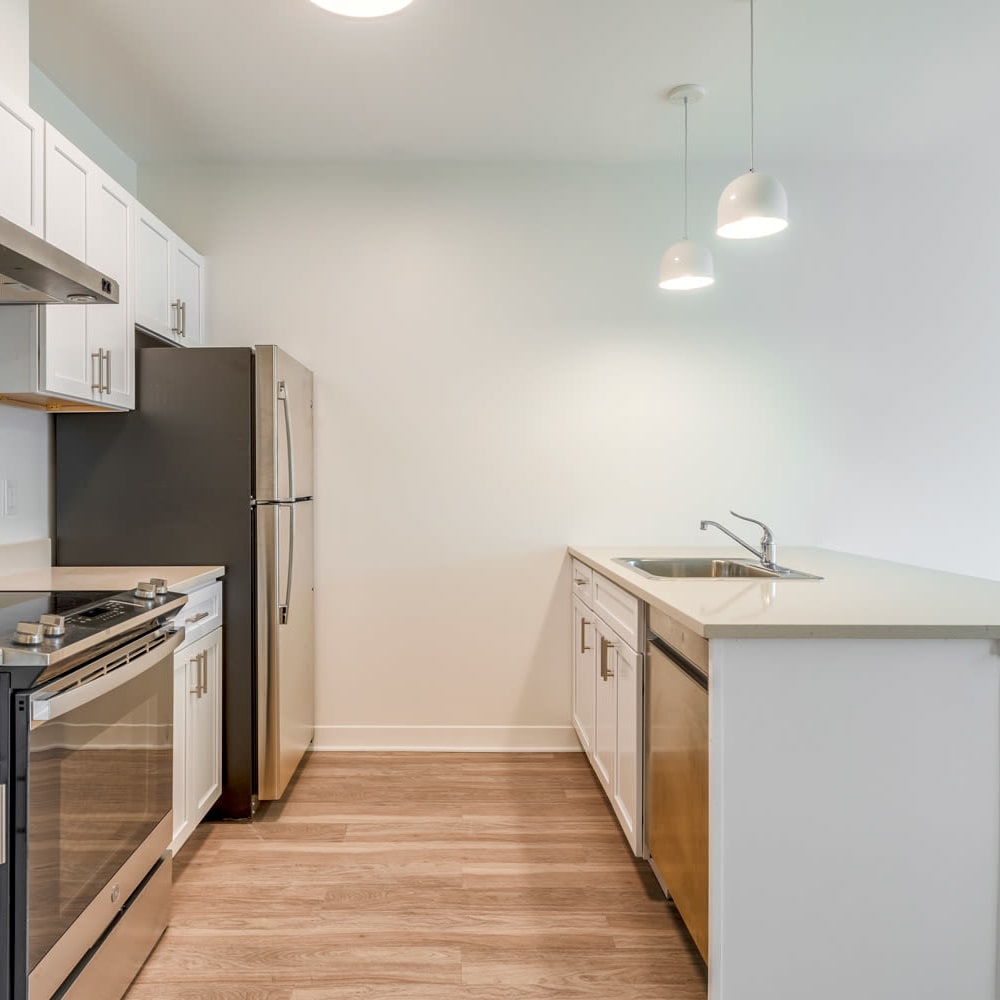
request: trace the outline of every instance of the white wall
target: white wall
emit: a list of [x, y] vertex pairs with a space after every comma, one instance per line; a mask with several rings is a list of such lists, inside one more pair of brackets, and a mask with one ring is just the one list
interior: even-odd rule
[[[556, 744], [567, 732], [569, 692], [566, 543], [618, 544], [631, 555], [645, 543], [708, 542], [696, 523], [734, 508], [769, 520], [780, 542], [827, 545], [1000, 578], [1000, 539], [988, 516], [1000, 495], [1000, 478], [988, 446], [1000, 407], [992, 386], [1000, 358], [995, 326], [998, 208], [989, 204], [986, 165], [835, 166], [811, 170], [773, 164], [790, 192], [793, 226], [781, 237], [753, 244], [714, 243], [719, 281], [711, 291], [669, 296], [654, 287], [660, 253], [677, 236], [677, 177], [660, 166], [433, 166], [140, 170], [140, 195], [210, 258], [208, 320], [213, 344], [277, 342], [317, 372], [317, 581], [321, 743], [498, 742], [512, 726], [554, 727], [507, 736]], [[693, 234], [707, 239], [714, 203], [732, 168], [701, 167], [693, 197]], [[406, 732], [412, 725], [502, 727], [495, 730]]]

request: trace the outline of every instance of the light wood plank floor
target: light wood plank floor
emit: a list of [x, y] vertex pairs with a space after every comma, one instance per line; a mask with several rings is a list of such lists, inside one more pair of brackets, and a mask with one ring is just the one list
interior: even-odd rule
[[318, 753], [310, 755], [282, 802], [265, 805], [255, 822], [202, 824], [176, 859], [171, 925], [130, 990], [128, 1000], [563, 1000], [705, 1000], [706, 971], [670, 903], [666, 902], [646, 864], [634, 859], [583, 754], [490, 754]]

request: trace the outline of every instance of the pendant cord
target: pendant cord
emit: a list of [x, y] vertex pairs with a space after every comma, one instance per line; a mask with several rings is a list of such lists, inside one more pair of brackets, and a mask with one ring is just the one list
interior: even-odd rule
[[688, 240], [688, 106], [689, 102], [687, 96], [684, 99], [684, 240]]
[[754, 28], [754, 0], [750, 0], [750, 172], [754, 172], [754, 147], [755, 143], [754, 126], [754, 91], [755, 87]]

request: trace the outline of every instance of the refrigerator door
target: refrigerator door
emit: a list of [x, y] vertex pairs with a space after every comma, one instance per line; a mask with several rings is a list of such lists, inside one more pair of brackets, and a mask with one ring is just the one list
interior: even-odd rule
[[258, 696], [258, 798], [265, 801], [280, 798], [313, 737], [315, 679], [313, 617], [313, 505], [310, 500], [290, 503], [258, 504], [255, 508], [257, 544]]
[[313, 493], [313, 434], [312, 430], [313, 374], [290, 356], [273, 345], [259, 345], [255, 347], [256, 363], [256, 473], [255, 500], [264, 502], [283, 501], [311, 497]]

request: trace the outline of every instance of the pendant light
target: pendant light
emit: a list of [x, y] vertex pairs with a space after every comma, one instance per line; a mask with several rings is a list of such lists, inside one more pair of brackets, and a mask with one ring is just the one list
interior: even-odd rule
[[717, 235], [730, 239], [751, 239], [767, 236], [784, 230], [787, 226], [787, 197], [781, 184], [774, 177], [754, 172], [754, 73], [755, 65], [754, 43], [754, 0], [749, 0], [750, 6], [750, 170], [734, 180], [725, 188], [718, 203]]
[[410, 5], [413, 0], [311, 0], [314, 4], [328, 11], [345, 16], [357, 18], [372, 18], [384, 16], [394, 13]]
[[685, 84], [673, 88], [667, 95], [668, 102], [684, 106], [684, 238], [667, 249], [661, 261], [659, 287], [665, 290], [691, 290], [708, 286], [714, 282], [714, 272], [712, 256], [708, 249], [688, 239], [688, 105], [701, 100], [706, 90], [698, 84]]

